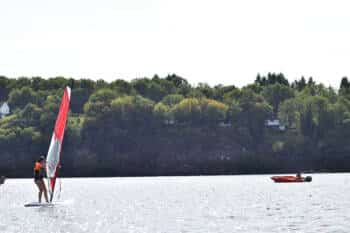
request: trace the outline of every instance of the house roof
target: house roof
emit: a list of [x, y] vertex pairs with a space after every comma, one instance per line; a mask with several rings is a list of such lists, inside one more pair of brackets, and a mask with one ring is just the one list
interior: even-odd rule
[[280, 121], [277, 119], [273, 119], [275, 120], [266, 120], [265, 124], [269, 126], [279, 126], [280, 125]]

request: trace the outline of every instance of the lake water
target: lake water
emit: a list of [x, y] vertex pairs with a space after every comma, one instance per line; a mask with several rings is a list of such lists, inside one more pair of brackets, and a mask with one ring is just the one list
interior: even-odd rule
[[37, 197], [37, 191], [32, 179], [9, 179], [0, 189], [0, 233], [43, 233], [68, 232], [75, 233], [84, 232], [121, 233], [125, 232], [146, 233], [175, 233], [195, 232], [202, 233], [209, 232], [213, 233], [226, 232], [319, 232], [350, 232], [350, 174], [313, 174], [313, 182], [309, 183], [277, 184], [272, 182], [267, 175], [241, 176], [164, 177], [138, 178], [92, 178], [62, 179], [62, 188], [59, 203], [56, 207], [23, 208], [24, 203], [35, 201]]

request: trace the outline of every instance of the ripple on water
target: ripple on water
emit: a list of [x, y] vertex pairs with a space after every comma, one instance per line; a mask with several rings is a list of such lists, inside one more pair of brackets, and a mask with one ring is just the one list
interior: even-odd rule
[[[268, 176], [224, 176], [210, 177], [124, 178], [89, 179], [63, 179], [64, 191], [61, 195], [62, 200], [71, 200], [66, 204], [59, 205], [52, 208], [23, 208], [23, 204], [36, 199], [36, 189], [31, 179], [10, 180], [0, 190], [0, 232], [9, 233], [86, 232], [115, 232], [128, 233], [132, 232], [153, 233], [189, 232], [194, 233], [213, 232], [217, 233], [224, 232], [303, 232], [307, 233], [316, 232], [347, 232], [350, 227], [350, 189], [343, 184], [350, 181], [349, 174], [315, 175], [313, 182], [308, 184], [281, 185], [273, 183]], [[44, 226], [39, 229], [37, 225]]]

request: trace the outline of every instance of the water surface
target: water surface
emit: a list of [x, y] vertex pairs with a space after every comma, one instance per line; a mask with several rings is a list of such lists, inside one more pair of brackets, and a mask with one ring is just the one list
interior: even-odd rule
[[0, 189], [0, 233], [41, 233], [70, 232], [74, 233], [85, 232], [134, 232], [140, 233], [195, 232], [201, 233], [210, 232], [305, 232], [350, 232], [350, 174], [314, 174], [312, 183], [279, 184], [273, 183], [267, 175], [247, 176], [222, 176], [176, 177], [127, 178], [98, 178], [62, 179], [62, 189], [60, 197], [60, 204], [52, 208], [23, 208], [24, 203], [35, 201], [37, 197], [36, 188], [31, 179], [9, 179]]

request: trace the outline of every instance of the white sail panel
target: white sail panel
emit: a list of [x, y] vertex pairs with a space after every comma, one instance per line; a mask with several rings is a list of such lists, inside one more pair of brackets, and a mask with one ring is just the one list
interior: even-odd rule
[[55, 177], [56, 169], [58, 165], [59, 161], [60, 151], [60, 144], [59, 140], [56, 139], [54, 133], [52, 136], [50, 145], [46, 160], [47, 166], [47, 176], [48, 178], [52, 178]]

